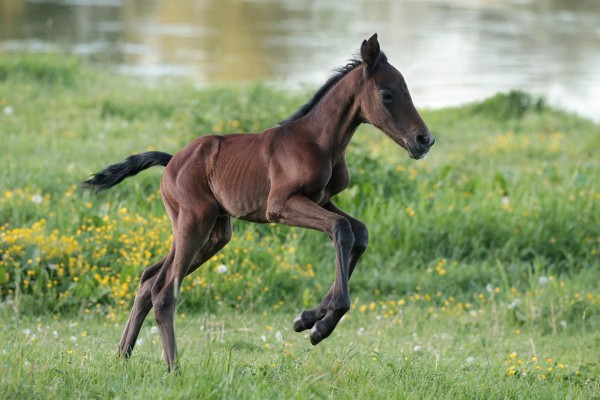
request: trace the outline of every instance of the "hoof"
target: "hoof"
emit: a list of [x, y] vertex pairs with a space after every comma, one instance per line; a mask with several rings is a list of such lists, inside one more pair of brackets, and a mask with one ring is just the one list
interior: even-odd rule
[[118, 349], [118, 358], [121, 359], [126, 360], [130, 358], [133, 349], [129, 346], [127, 347]]
[[316, 328], [316, 324], [311, 330], [309, 337], [310, 341], [313, 346], [315, 346], [321, 342], [322, 340], [326, 338], [326, 336], [323, 336]]
[[304, 325], [303, 322], [302, 318], [302, 314], [299, 314], [294, 320], [293, 324], [293, 328], [295, 332], [301, 332], [307, 329]]

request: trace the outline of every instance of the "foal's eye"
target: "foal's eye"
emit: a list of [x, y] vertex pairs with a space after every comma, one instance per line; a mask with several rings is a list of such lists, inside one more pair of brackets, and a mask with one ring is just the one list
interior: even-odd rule
[[393, 96], [391, 92], [391, 91], [384, 89], [382, 90], [380, 90], [380, 94], [381, 98], [384, 103], [388, 103], [392, 101], [393, 100]]

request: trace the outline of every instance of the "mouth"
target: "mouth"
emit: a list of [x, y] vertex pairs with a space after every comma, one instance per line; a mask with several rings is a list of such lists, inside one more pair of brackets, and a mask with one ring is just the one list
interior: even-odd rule
[[427, 148], [417, 150], [412, 145], [411, 147], [410, 143], [406, 143], [406, 149], [408, 153], [411, 158], [417, 160], [421, 159], [427, 155], [429, 151], [430, 147], [425, 147]]

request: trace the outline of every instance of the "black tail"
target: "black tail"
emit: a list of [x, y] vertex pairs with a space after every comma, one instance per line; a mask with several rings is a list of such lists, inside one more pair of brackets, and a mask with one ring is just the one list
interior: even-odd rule
[[111, 165], [99, 172], [95, 174], [89, 179], [83, 182], [82, 186], [95, 192], [99, 192], [110, 188], [118, 184], [126, 178], [135, 175], [144, 170], [157, 165], [167, 166], [173, 156], [163, 152], [151, 151], [144, 153], [133, 155], [124, 160], [123, 162]]

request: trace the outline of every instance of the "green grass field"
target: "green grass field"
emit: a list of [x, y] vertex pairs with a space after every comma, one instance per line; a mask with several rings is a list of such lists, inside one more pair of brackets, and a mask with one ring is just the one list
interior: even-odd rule
[[369, 225], [370, 244], [350, 284], [352, 309], [330, 338], [313, 348], [304, 334], [292, 332], [291, 323], [298, 312], [317, 303], [333, 281], [334, 248], [321, 233], [280, 226], [235, 222], [232, 242], [184, 283], [176, 322], [181, 369], [167, 376], [152, 314], [147, 320], [132, 358], [126, 363], [116, 357], [117, 345], [142, 269], [168, 252], [171, 232], [159, 195], [160, 167], [143, 173], [98, 196], [81, 190], [77, 185], [91, 174], [134, 153], [154, 149], [174, 153], [203, 133], [260, 132], [293, 113], [312, 93], [290, 93], [263, 85], [198, 89], [181, 81], [152, 86], [89, 68], [75, 60], [44, 56], [0, 55], [0, 398], [453, 398], [600, 398], [600, 208], [600, 124], [550, 108], [541, 99], [516, 91], [463, 107], [420, 111], [438, 141], [427, 159], [416, 162], [380, 132], [366, 125], [358, 130], [346, 154], [353, 179], [349, 188], [335, 199], [337, 204]]

